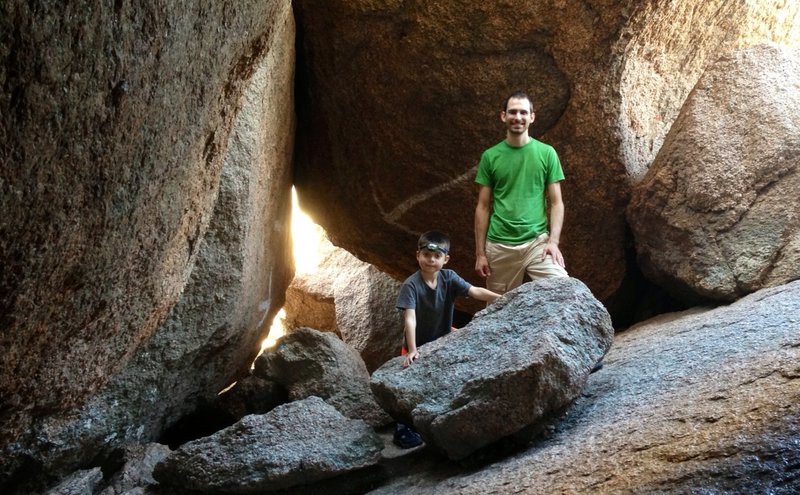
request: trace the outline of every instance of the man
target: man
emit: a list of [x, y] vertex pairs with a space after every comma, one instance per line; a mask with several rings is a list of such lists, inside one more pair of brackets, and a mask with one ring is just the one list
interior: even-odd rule
[[478, 200], [475, 214], [476, 272], [487, 279], [486, 287], [491, 291], [502, 294], [520, 285], [526, 272], [530, 278], [568, 277], [559, 244], [564, 215], [560, 184], [564, 176], [558, 156], [552, 147], [529, 136], [528, 130], [535, 117], [531, 100], [525, 93], [516, 92], [508, 98], [500, 117], [506, 128], [506, 139], [483, 152], [475, 181], [479, 186]]

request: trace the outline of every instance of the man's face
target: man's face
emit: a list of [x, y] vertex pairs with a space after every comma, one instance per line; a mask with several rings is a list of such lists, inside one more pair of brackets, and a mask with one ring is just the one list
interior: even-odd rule
[[508, 102], [506, 110], [501, 113], [501, 119], [506, 125], [509, 134], [520, 135], [528, 132], [528, 129], [534, 119], [534, 115], [531, 109], [531, 105], [529, 100], [525, 98], [521, 99], [515, 98], [511, 98]]

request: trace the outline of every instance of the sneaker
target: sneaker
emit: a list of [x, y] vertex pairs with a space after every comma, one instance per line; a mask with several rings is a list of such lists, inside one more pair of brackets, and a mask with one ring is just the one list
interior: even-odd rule
[[421, 445], [423, 441], [420, 435], [406, 425], [398, 424], [393, 437], [393, 443], [404, 449], [409, 449]]

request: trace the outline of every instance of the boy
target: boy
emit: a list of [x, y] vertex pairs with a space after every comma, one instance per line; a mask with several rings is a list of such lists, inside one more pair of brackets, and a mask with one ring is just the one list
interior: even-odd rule
[[[404, 312], [405, 355], [404, 368], [410, 365], [420, 356], [418, 347], [437, 339], [450, 332], [452, 328], [454, 305], [456, 296], [467, 296], [483, 301], [492, 302], [501, 296], [487, 289], [473, 286], [462, 278], [454, 271], [442, 268], [449, 260], [450, 241], [446, 234], [436, 231], [425, 232], [419, 239], [416, 254], [419, 270], [406, 279], [399, 292], [396, 307]], [[394, 436], [394, 442], [404, 448], [414, 447], [422, 443], [421, 437], [408, 426], [398, 422]]]

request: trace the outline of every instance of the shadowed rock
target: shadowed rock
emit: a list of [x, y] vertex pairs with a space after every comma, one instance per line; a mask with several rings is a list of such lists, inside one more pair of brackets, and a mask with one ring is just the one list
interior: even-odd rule
[[190, 442], [182, 446], [156, 467], [154, 476], [160, 483], [207, 493], [261, 493], [314, 482], [375, 464], [379, 459], [383, 443], [367, 424], [359, 420], [349, 420], [317, 396], [283, 405], [264, 415], [249, 415], [234, 425], [209, 437]]
[[284, 387], [270, 380], [266, 380], [252, 374], [240, 380], [231, 388], [220, 394], [214, 405], [236, 421], [249, 414], [263, 414], [288, 401], [288, 394]]
[[421, 347], [419, 359], [407, 368], [401, 368], [402, 358], [391, 360], [372, 374], [371, 386], [379, 403], [394, 417], [413, 424], [426, 440], [454, 459], [462, 458], [481, 447], [526, 428], [534, 430], [570, 405], [579, 395], [592, 368], [610, 348], [614, 336], [609, 314], [580, 280], [569, 278], [542, 280], [526, 284], [512, 291], [480, 313], [466, 327]]
[[641, 267], [648, 276], [680, 298], [693, 302], [704, 299], [730, 301], [762, 288], [782, 284], [800, 277], [800, 115], [800, 51], [762, 45], [730, 54], [710, 67], [690, 95], [648, 174], [636, 189], [628, 209]]
[[155, 466], [167, 457], [171, 452], [167, 446], [156, 443], [145, 445], [129, 445], [125, 450], [124, 458], [125, 464], [118, 472], [113, 475], [109, 481], [109, 486], [98, 495], [130, 495], [135, 489], [143, 490], [156, 484], [152, 474]]
[[264, 325], [279, 309], [292, 272], [287, 237], [293, 121], [294, 20], [289, 0], [250, 3], [223, 1], [205, 5], [189, 0], [160, 4], [140, 3], [34, 4], [13, 0], [0, 5], [0, 267], [0, 492], [6, 480], [31, 480], [34, 468], [58, 477], [128, 444], [153, 441], [168, 427], [246, 372], [268, 328]]
[[45, 495], [92, 495], [103, 481], [103, 474], [99, 466], [91, 469], [77, 471], [66, 478], [55, 487], [46, 492]]
[[278, 383], [288, 390], [290, 400], [299, 400], [311, 396], [319, 396], [349, 418], [362, 419], [374, 426], [386, 424], [391, 420], [375, 401], [369, 386], [369, 375], [363, 361], [355, 350], [340, 340], [336, 335], [307, 328], [302, 328], [283, 337], [276, 343], [275, 348], [267, 351], [257, 358], [253, 374], [258, 377]]

